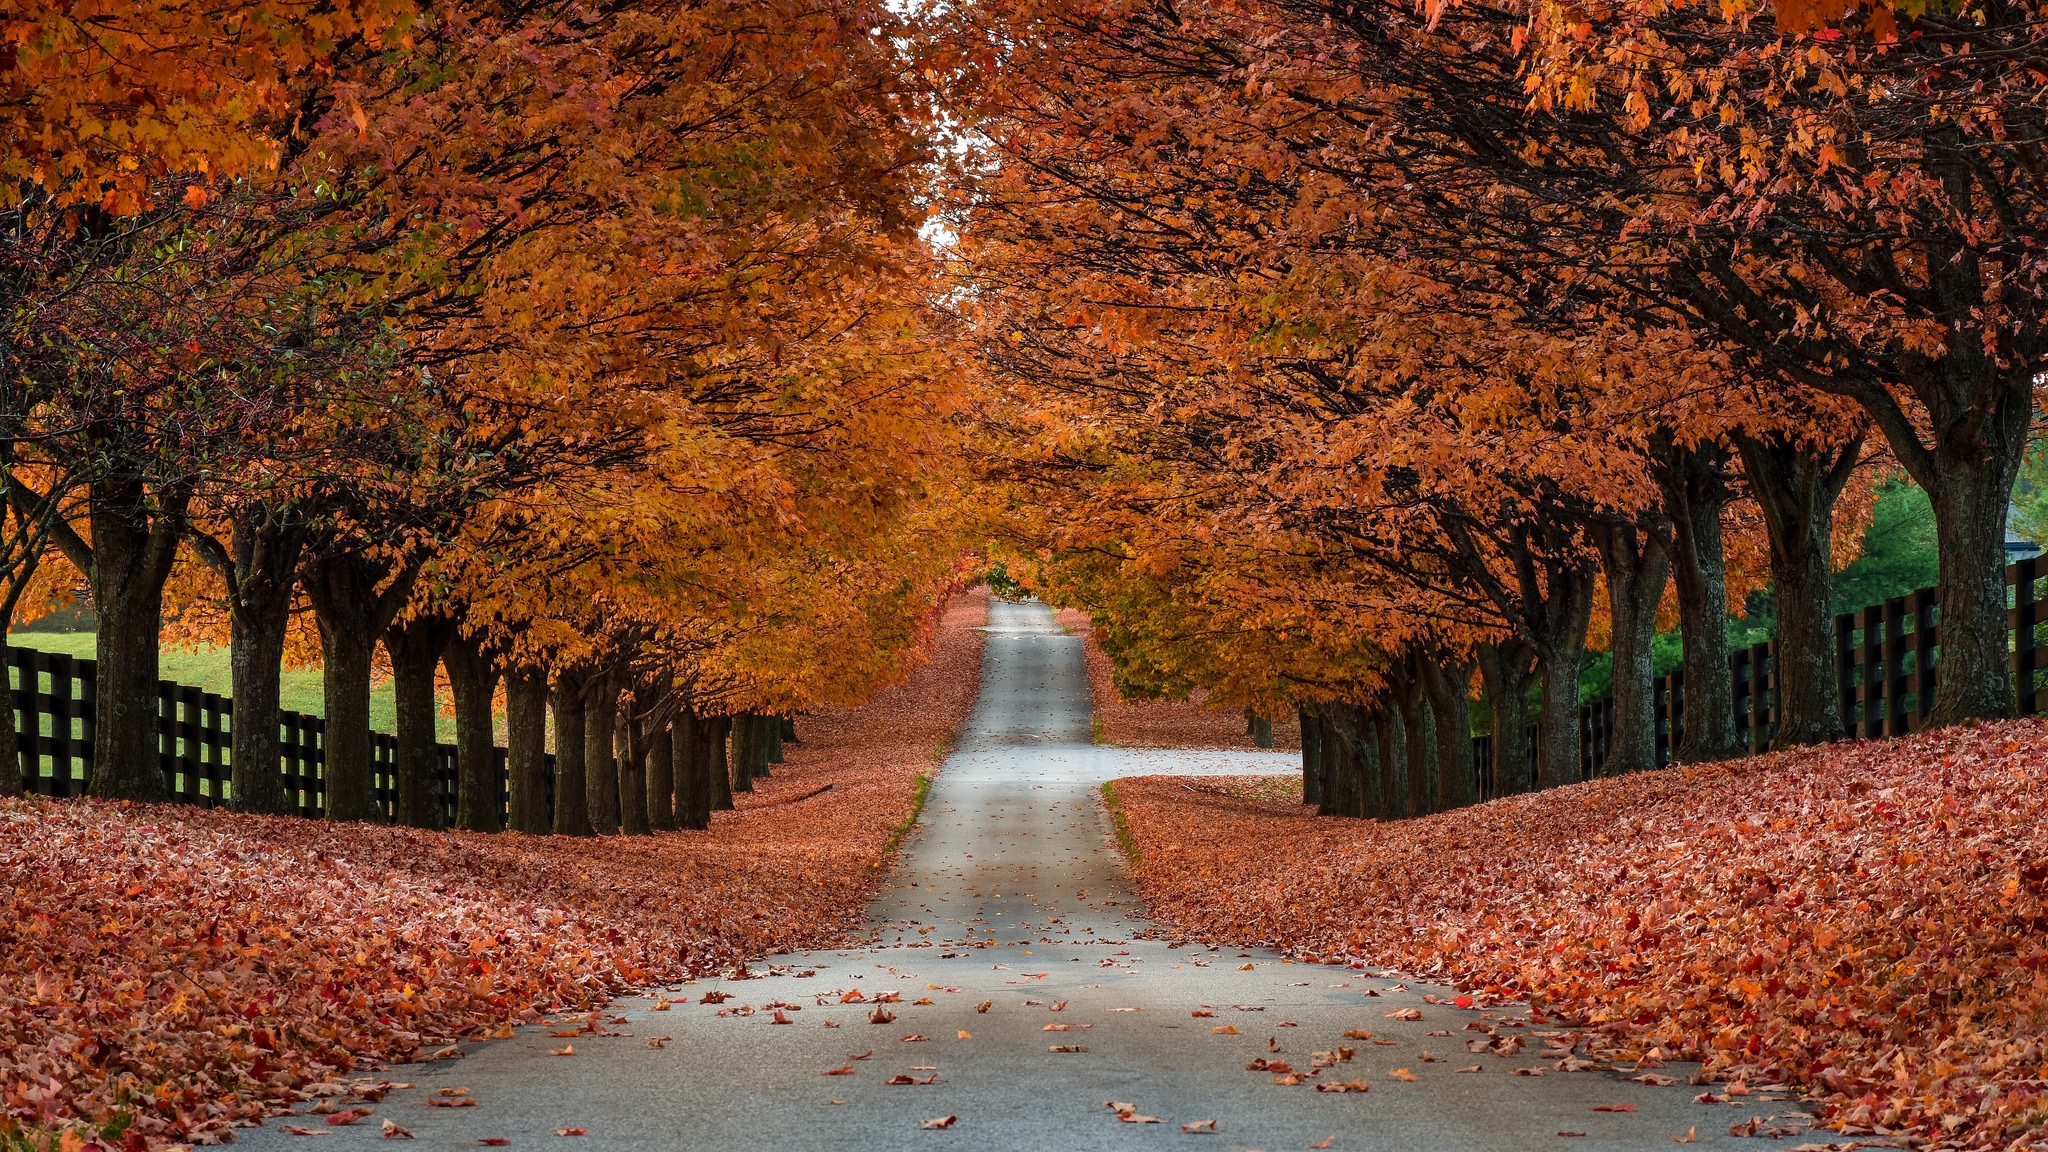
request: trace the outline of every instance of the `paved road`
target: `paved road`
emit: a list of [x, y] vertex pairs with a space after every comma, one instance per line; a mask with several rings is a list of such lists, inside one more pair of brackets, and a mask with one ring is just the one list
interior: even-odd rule
[[[474, 1148], [483, 1137], [564, 1149], [1298, 1149], [1481, 1150], [1661, 1148], [1696, 1127], [1699, 1146], [1758, 1148], [1725, 1135], [1730, 1122], [1793, 1105], [1698, 1106], [1688, 1086], [1655, 1088], [1603, 1072], [1560, 1073], [1540, 1053], [1542, 1025], [1518, 1027], [1420, 999], [1449, 991], [1335, 967], [1295, 964], [1268, 952], [1213, 951], [1145, 939], [1096, 795], [1101, 781], [1150, 771], [1289, 771], [1290, 755], [1138, 752], [1093, 746], [1080, 641], [1063, 634], [1040, 605], [994, 605], [981, 694], [963, 741], [938, 778], [922, 823], [873, 911], [870, 947], [770, 958], [771, 977], [703, 982], [672, 991], [691, 1001], [657, 1013], [641, 998], [604, 1017], [621, 1037], [579, 1037], [573, 1059], [547, 1054], [566, 1042], [533, 1027], [506, 1041], [471, 1046], [468, 1059], [393, 1070], [422, 1089], [395, 1093], [378, 1107], [429, 1147]], [[1346, 1047], [1356, 1055], [1297, 1086], [1245, 1066], [1260, 1058], [1308, 1071], [1316, 1053]], [[1511, 1057], [1468, 1053], [1471, 1021], [1528, 1037], [1526, 1051]], [[464, 1110], [426, 1107], [427, 1091], [461, 1085], [481, 1102]], [[324, 1150], [378, 1138], [375, 1117], [315, 1143]], [[243, 1137], [260, 1148], [302, 1144], [272, 1123]], [[720, 990], [752, 1013], [721, 1016], [698, 998]], [[1356, 1080], [1370, 1084], [1365, 1094], [1315, 1092], [1313, 1083]], [[1162, 1123], [1123, 1122], [1104, 1102], [1126, 1103]], [[1184, 1134], [1180, 1125], [1212, 1120], [1217, 1134]], [[924, 1131], [921, 1121], [952, 1115], [953, 1128]], [[1420, 1020], [1389, 1019], [1387, 1012], [1416, 1008]], [[775, 1025], [768, 1003], [794, 1004]], [[675, 1037], [655, 1051], [645, 1037]], [[894, 1076], [934, 1082], [891, 1086]], [[871, 1023], [876, 1006], [895, 1019]]]

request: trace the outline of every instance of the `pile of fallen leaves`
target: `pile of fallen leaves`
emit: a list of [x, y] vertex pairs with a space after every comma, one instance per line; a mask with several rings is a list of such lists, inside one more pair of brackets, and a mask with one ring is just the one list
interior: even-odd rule
[[798, 722], [803, 743], [710, 831], [582, 840], [435, 832], [88, 801], [0, 801], [0, 893], [8, 930], [0, 938], [0, 1117], [33, 1132], [89, 1124], [134, 1145], [211, 1140], [339, 1070], [423, 1057], [457, 1040], [507, 1034], [508, 1024], [560, 1009], [590, 1008], [631, 987], [690, 978], [768, 952], [824, 946], [857, 928], [875, 886], [885, 845], [908, 814], [916, 784], [968, 713], [978, 684], [984, 601], [965, 597], [951, 608], [930, 664], [862, 710], [830, 709]]
[[[1085, 638], [1086, 664], [1094, 713], [1101, 741], [1125, 747], [1242, 749], [1254, 750], [1256, 746], [1240, 710], [1207, 708], [1205, 690], [1198, 689], [1188, 701], [1124, 701], [1114, 685], [1112, 662], [1093, 640], [1090, 619], [1084, 611], [1067, 609], [1057, 612], [1057, 621], [1067, 632]], [[1275, 750], [1299, 750], [1300, 744], [1298, 722], [1291, 715], [1274, 720], [1273, 733]]]
[[1588, 1028], [1606, 1058], [1702, 1060], [1714, 1078], [1800, 1086], [1825, 1105], [1829, 1122], [1847, 1133], [1900, 1133], [1923, 1147], [2030, 1147], [2048, 1120], [2048, 721], [2025, 720], [1812, 749], [1584, 784], [1395, 824], [1318, 818], [1295, 802], [1249, 798], [1221, 781], [1151, 777], [1118, 782], [1117, 796], [1140, 856], [1135, 875], [1153, 913], [1180, 931], [1213, 942], [1268, 945], [1324, 960], [1360, 960], [1451, 983], [1478, 996], [1519, 999]]

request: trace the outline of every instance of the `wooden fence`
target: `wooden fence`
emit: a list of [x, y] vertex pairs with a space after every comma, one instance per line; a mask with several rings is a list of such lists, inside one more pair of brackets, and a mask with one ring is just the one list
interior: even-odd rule
[[[2, 657], [11, 691], [25, 792], [60, 797], [83, 795], [92, 772], [96, 662], [59, 653], [7, 646]], [[233, 712], [232, 699], [189, 686], [160, 680], [158, 699], [159, 761], [174, 801], [206, 807], [223, 806], [229, 798]], [[285, 710], [280, 715], [280, 767], [296, 814], [315, 818], [324, 814], [325, 720]], [[394, 810], [396, 736], [372, 731], [373, 789], [379, 808], [388, 820]], [[456, 798], [456, 747], [438, 743], [433, 786], [445, 826], [453, 824]], [[501, 805], [509, 805], [509, 783], [504, 746], [493, 750]], [[550, 753], [544, 767], [545, 788], [552, 805], [554, 758]]]
[[[1834, 617], [1834, 630], [1843, 737], [1872, 738], [1907, 734], [1921, 727], [1933, 705], [1938, 685], [1938, 589], [1928, 588]], [[2007, 566], [2012, 669], [2020, 714], [2048, 712], [2048, 638], [2041, 626], [2048, 621], [2048, 557], [2031, 557]], [[1776, 719], [1776, 643], [1768, 641], [1731, 653], [1730, 668], [1738, 732], [1753, 753], [1767, 749]], [[1674, 670], [1653, 682], [1657, 764], [1665, 767], [1684, 734], [1683, 670]], [[1613, 742], [1614, 700], [1605, 696], [1581, 707], [1579, 739], [1581, 776], [1589, 780], [1602, 770]], [[1474, 737], [1482, 796], [1493, 796], [1496, 770], [1490, 735]], [[1531, 726], [1529, 778], [1534, 779], [1534, 730]]]

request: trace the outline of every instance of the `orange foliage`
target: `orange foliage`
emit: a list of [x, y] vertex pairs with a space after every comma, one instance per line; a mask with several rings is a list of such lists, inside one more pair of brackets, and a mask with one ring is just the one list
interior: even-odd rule
[[[1071, 608], [1057, 612], [1058, 623], [1070, 633], [1084, 637], [1091, 702], [1103, 742], [1128, 747], [1215, 748], [1255, 749], [1253, 738], [1247, 734], [1241, 709], [1207, 708], [1208, 690], [1196, 689], [1186, 701], [1126, 701], [1115, 687], [1112, 660], [1094, 643], [1087, 614]], [[1294, 750], [1300, 747], [1299, 726], [1294, 716], [1274, 718], [1273, 733], [1275, 749]]]
[[1998, 1147], [2048, 1117], [2038, 1086], [2048, 1055], [2048, 822], [2048, 722], [2027, 719], [1881, 742], [1850, 743], [1583, 784], [1395, 824], [1319, 819], [1291, 802], [1237, 798], [1211, 780], [1196, 792], [1165, 776], [1119, 782], [1118, 797], [1141, 857], [1134, 874], [1155, 915], [1195, 937], [1392, 966], [1485, 995], [1513, 997], [1585, 1027], [1603, 1057], [1632, 1060], [1660, 1047], [1674, 1058], [1703, 1060], [1719, 1078], [1795, 1084], [1815, 1092], [1843, 1131], [1908, 1128], [1950, 1147]]

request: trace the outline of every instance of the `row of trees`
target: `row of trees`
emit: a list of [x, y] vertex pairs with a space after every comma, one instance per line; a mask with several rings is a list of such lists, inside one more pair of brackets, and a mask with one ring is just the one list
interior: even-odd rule
[[[1842, 731], [1828, 593], [1832, 568], [1863, 523], [1873, 471], [1900, 468], [1931, 496], [1940, 551], [1940, 681], [1933, 723], [2006, 715], [2015, 707], [2007, 650], [2004, 527], [2043, 369], [2043, 51], [2039, 5], [1967, 0], [1911, 13], [1878, 4], [1817, 13], [1794, 4], [1623, 4], [1601, 10], [1504, 0], [1418, 6], [1379, 0], [1161, 4], [1140, 0], [965, 5], [952, 14], [969, 59], [995, 79], [963, 96], [953, 113], [978, 132], [977, 170], [952, 204], [991, 392], [984, 468], [1012, 494], [1004, 531], [1048, 594], [1089, 608], [1128, 688], [1167, 695], [1198, 687], [1269, 715], [1304, 707], [1312, 797], [1345, 814], [1407, 815], [1471, 801], [1470, 684], [1483, 684], [1501, 793], [1578, 780], [1579, 680], [1590, 639], [1614, 653], [1615, 773], [1653, 768], [1652, 636], [1675, 621], [1684, 645], [1685, 760], [1738, 755], [1728, 669], [1728, 603], [1768, 579], [1777, 614], [1777, 745], [1832, 739]], [[1525, 701], [1534, 694], [1535, 772], [1526, 780]]]
[[[726, 727], [831, 702], [855, 702], [907, 671], [959, 576], [954, 416], [961, 403], [933, 253], [919, 234], [943, 160], [896, 16], [866, 3], [630, 3], [202, 0], [180, 4], [30, 5], [8, 19], [5, 291], [9, 324], [0, 381], [0, 484], [5, 490], [0, 624], [75, 568], [99, 616], [93, 795], [160, 798], [155, 706], [160, 625], [227, 639], [233, 657], [233, 804], [279, 812], [279, 673], [312, 618], [325, 691], [327, 814], [338, 820], [373, 816], [368, 714], [372, 675], [387, 664], [398, 701], [398, 820], [432, 823], [436, 674], [444, 668], [455, 700], [461, 827], [495, 831], [501, 820], [491, 762], [494, 701], [503, 682], [515, 828], [572, 832], [699, 825], [718, 800]], [[558, 774], [556, 811], [538, 804], [550, 700]]]

